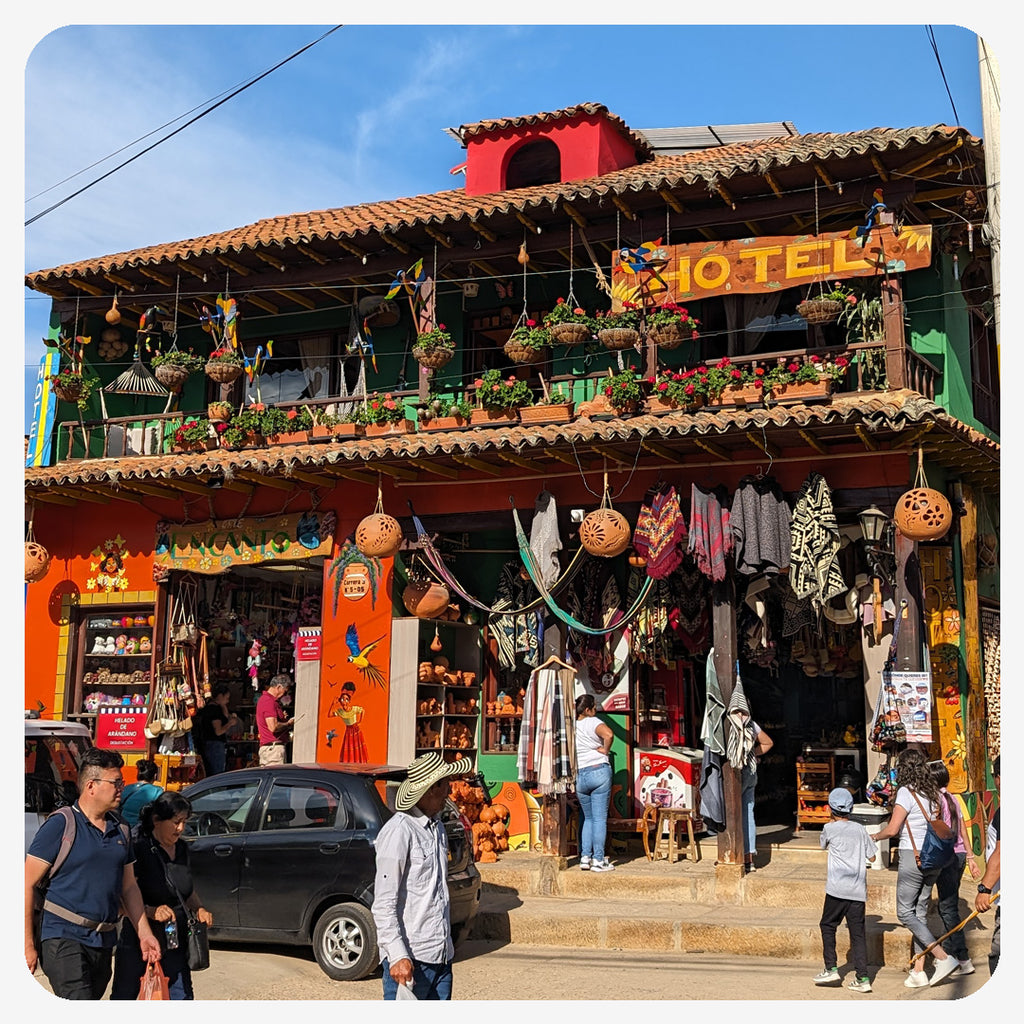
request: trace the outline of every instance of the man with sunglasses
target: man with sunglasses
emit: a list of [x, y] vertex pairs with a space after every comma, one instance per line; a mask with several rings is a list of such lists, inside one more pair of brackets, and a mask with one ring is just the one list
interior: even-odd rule
[[51, 815], [38, 830], [27, 852], [25, 864], [25, 957], [31, 973], [40, 965], [56, 995], [64, 999], [101, 1000], [110, 979], [119, 918], [124, 911], [137, 930], [144, 959], [151, 963], [160, 959], [160, 947], [149, 926], [134, 872], [135, 855], [128, 835], [116, 811], [124, 784], [122, 776], [123, 759], [118, 752], [94, 747], [85, 752], [79, 767], [79, 798], [71, 809], [75, 824], [74, 838], [65, 860], [49, 880], [42, 915], [38, 951], [33, 933], [33, 896], [36, 885], [45, 880], [61, 849], [66, 821], [62, 814]]

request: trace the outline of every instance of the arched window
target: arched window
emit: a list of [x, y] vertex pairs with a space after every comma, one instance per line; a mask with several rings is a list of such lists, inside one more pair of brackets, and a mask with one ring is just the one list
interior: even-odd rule
[[556, 183], [561, 182], [560, 153], [557, 145], [550, 140], [541, 139], [526, 144], [513, 153], [507, 165], [505, 189], [513, 189], [530, 186]]

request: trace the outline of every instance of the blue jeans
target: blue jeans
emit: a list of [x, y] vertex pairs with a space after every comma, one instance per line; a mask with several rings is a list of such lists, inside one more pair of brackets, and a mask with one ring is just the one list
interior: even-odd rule
[[209, 741], [204, 745], [203, 756], [207, 776], [224, 773], [226, 769], [226, 742], [214, 741]]
[[611, 791], [612, 771], [610, 764], [585, 767], [578, 772], [576, 790], [580, 808], [580, 857], [588, 857], [599, 862], [604, 859], [608, 811]]
[[754, 802], [757, 778], [756, 770], [751, 770], [744, 766], [741, 775], [741, 790], [743, 829], [745, 854], [752, 856], [756, 853], [756, 828], [754, 818]]
[[[945, 930], [954, 929], [967, 914], [961, 915], [959, 905], [959, 887], [966, 863], [966, 853], [960, 853], [941, 871], [936, 883], [938, 902], [938, 911]], [[963, 930], [957, 931], [942, 943], [946, 952], [962, 961], [968, 959], [968, 951]]]
[[[450, 963], [429, 964], [413, 960], [413, 992], [418, 1000], [451, 1000], [452, 984], [452, 967]], [[382, 962], [383, 974], [383, 1000], [388, 1001], [395, 1001], [398, 986], [390, 974], [389, 963], [387, 959]]]

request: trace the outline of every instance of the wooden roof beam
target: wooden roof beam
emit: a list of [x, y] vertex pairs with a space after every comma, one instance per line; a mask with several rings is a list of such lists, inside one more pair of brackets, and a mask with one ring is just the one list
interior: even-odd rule
[[763, 176], [766, 182], [774, 193], [779, 199], [783, 198], [783, 192], [774, 176], [770, 172], [765, 172]]
[[384, 231], [380, 231], [380, 238], [387, 244], [398, 251], [406, 255], [410, 254], [412, 251], [411, 247], [389, 232]]
[[611, 198], [613, 205], [631, 221], [636, 221], [636, 214], [626, 202], [620, 197], [612, 194]]
[[147, 266], [139, 265], [134, 268], [142, 274], [154, 280], [168, 288], [175, 287], [177, 283], [174, 279], [167, 275], [158, 272]]
[[474, 259], [469, 261], [469, 267], [476, 267], [492, 278], [506, 278], [508, 275], [502, 273], [492, 264], [486, 261]]
[[136, 287], [134, 283], [123, 277], [108, 272], [104, 274], [104, 277], [123, 290], [134, 293], [136, 291]]
[[[197, 268], [190, 265], [186, 260], [172, 264], [174, 269], [183, 271], [192, 276], [205, 283], [207, 279], [207, 273], [201, 268]], [[138, 266], [138, 270], [142, 273], [152, 276], [156, 279], [155, 274], [142, 266]]]
[[537, 223], [520, 210], [515, 210], [515, 218], [528, 229], [535, 234], [541, 234], [542, 229]]
[[453, 241], [451, 237], [431, 225], [425, 225], [424, 230], [429, 236], [439, 242], [444, 248], [449, 249], [453, 247]]
[[421, 460], [419, 459], [410, 460], [412, 465], [418, 470], [424, 471], [450, 479], [457, 480], [460, 472], [452, 467], [440, 464], [434, 461], [425, 458]]
[[547, 456], [559, 462], [573, 467], [577, 467], [577, 462], [575, 458], [565, 453], [555, 449], [548, 448], [544, 451]]
[[140, 482], [133, 478], [128, 480], [118, 479], [116, 486], [118, 490], [124, 490], [166, 500], [178, 501], [183, 496], [181, 492], [173, 489], [154, 486]]
[[748, 221], [743, 222], [750, 230], [753, 236], [761, 236], [763, 233], [759, 225], [756, 222]]
[[861, 441], [864, 447], [870, 451], [875, 451], [879, 450], [879, 446], [875, 440], [871, 438], [867, 431], [861, 423], [854, 426], [854, 432]]
[[325, 265], [329, 262], [328, 258], [311, 247], [301, 243], [295, 243], [295, 249], [300, 253], [304, 255], [321, 265]]
[[80, 501], [96, 503], [105, 505], [110, 503], [111, 498], [92, 489], [85, 487], [77, 487], [64, 490], [61, 493]]
[[943, 157], [963, 147], [963, 140], [958, 137], [954, 142], [943, 147], [925, 157], [897, 169], [893, 174], [897, 176], [908, 176], [913, 175], [921, 171], [926, 167]]
[[324, 471], [327, 475], [332, 476], [362, 484], [376, 485], [377, 481], [376, 477], [361, 473], [355, 470], [341, 469], [334, 465], [324, 467]]
[[368, 257], [369, 253], [365, 250], [344, 239], [339, 238], [335, 240], [337, 245], [341, 248], [360, 259], [364, 260]]
[[[293, 490], [292, 483], [284, 479], [248, 470], [236, 470], [233, 474], [234, 478], [262, 486], [268, 486], [278, 490]], [[205, 487], [203, 493], [207, 493]]]
[[871, 162], [883, 183], [890, 181], [889, 173], [876, 154], [872, 153], [870, 157]]
[[605, 449], [596, 447], [592, 445], [588, 449], [600, 457], [608, 459], [619, 465], [632, 465], [634, 460], [630, 458], [623, 456], [619, 453], [611, 449]]
[[505, 471], [501, 468], [479, 459], [469, 456], [453, 454], [452, 458], [461, 464], [493, 476], [499, 476], [504, 475]]
[[648, 438], [644, 438], [641, 443], [643, 448], [649, 451], [653, 454], [669, 462], [674, 462], [682, 464], [683, 460], [678, 452], [676, 452], [666, 446]]
[[248, 276], [254, 271], [238, 261], [218, 253], [215, 259], [224, 266], [244, 277]]
[[258, 259], [282, 273], [288, 269], [286, 265], [280, 260], [259, 249], [255, 249], [251, 251]]
[[807, 445], [820, 454], [826, 456], [830, 454], [830, 450], [828, 446], [819, 441], [813, 434], [805, 430], [799, 430], [798, 434], [807, 444]]
[[835, 182], [828, 173], [821, 163], [815, 161], [813, 164], [814, 169], [819, 178], [831, 191], [836, 192], [838, 187]]
[[108, 292], [90, 283], [74, 278], [68, 278], [68, 282], [71, 286], [94, 296], [101, 297], [106, 297]]
[[511, 464], [532, 472], [543, 472], [543, 468], [533, 461], [525, 459], [519, 456], [503, 452], [496, 452], [499, 458]]
[[913, 448], [933, 429], [935, 425], [934, 421], [929, 421], [921, 425], [921, 427], [907, 438], [901, 439], [897, 447], [900, 449], [907, 448]]
[[681, 214], [685, 213], [685, 208], [671, 192], [666, 187], [658, 190], [658, 194], [676, 213]]
[[240, 297], [242, 301], [247, 301], [273, 315], [277, 315], [280, 311], [278, 306], [255, 294], [249, 293]]
[[[287, 471], [283, 482], [292, 481], [296, 481], [308, 484], [315, 487], [319, 487], [328, 486], [328, 481], [317, 475], [301, 470], [292, 469]], [[265, 482], [266, 478], [260, 477]]]
[[275, 293], [309, 310], [313, 310], [317, 307], [315, 301], [291, 289], [275, 289]]
[[561, 205], [563, 209], [578, 227], [585, 229], [589, 226], [585, 217], [569, 202], [563, 201]]
[[348, 304], [352, 301], [348, 296], [339, 290], [321, 285], [316, 285], [310, 284], [308, 287], [315, 288], [319, 291], [340, 302]]
[[[175, 490], [191, 493], [203, 496], [208, 496], [211, 492], [208, 481], [203, 483], [188, 481], [174, 477], [164, 478], [167, 486]], [[133, 481], [120, 481], [125, 486], [131, 486]], [[259, 477], [257, 482], [264, 482], [262, 477]]]
[[744, 433], [746, 438], [757, 448], [773, 460], [781, 458], [782, 453], [776, 446], [761, 438], [751, 430]]
[[731, 457], [730, 453], [712, 442], [698, 438], [694, 438], [694, 444], [698, 447], [719, 459], [727, 462], [731, 461]]
[[78, 503], [73, 499], [43, 490], [34, 490], [29, 493], [28, 497], [32, 500], [47, 503], [71, 507], [75, 507]]
[[469, 224], [472, 230], [488, 241], [493, 243], [498, 241], [499, 236], [484, 226], [470, 219]]
[[714, 187], [715, 190], [725, 203], [734, 211], [737, 209], [736, 203], [730, 192], [720, 183], [716, 183]]
[[367, 468], [378, 472], [398, 480], [412, 481], [418, 479], [418, 475], [415, 471], [392, 465], [383, 463], [377, 463], [375, 464], [366, 464]]

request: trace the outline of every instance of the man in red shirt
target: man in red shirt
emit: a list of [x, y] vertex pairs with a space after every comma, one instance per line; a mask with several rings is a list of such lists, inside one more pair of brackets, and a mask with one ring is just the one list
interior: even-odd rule
[[288, 717], [279, 700], [290, 687], [290, 680], [287, 675], [279, 674], [269, 680], [257, 702], [256, 715], [259, 743], [259, 765], [286, 764], [285, 750], [295, 719]]

